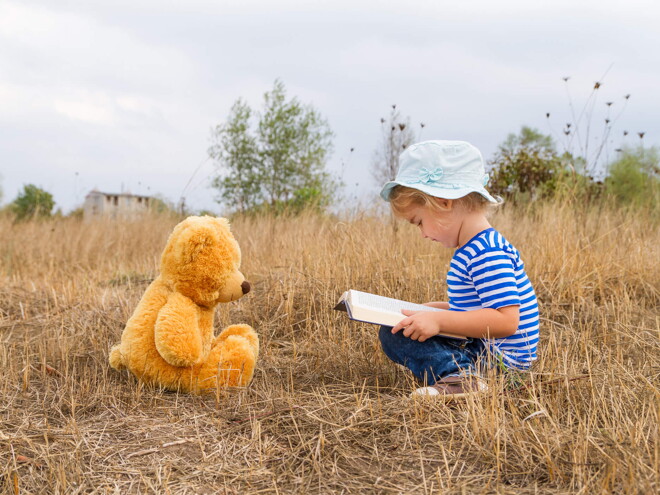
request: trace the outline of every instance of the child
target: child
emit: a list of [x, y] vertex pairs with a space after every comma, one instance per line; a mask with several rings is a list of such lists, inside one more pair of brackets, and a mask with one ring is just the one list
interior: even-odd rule
[[[526, 274], [518, 252], [500, 233], [491, 227], [486, 215], [489, 205], [502, 202], [489, 194], [484, 187], [488, 180], [481, 155], [477, 148], [465, 141], [424, 141], [409, 147], [400, 155], [398, 176], [383, 187], [381, 195], [390, 204], [394, 214], [419, 227], [423, 237], [441, 243], [445, 248], [456, 248], [447, 275], [449, 302], [431, 302], [426, 305], [449, 310], [444, 312], [402, 311], [406, 317], [394, 327], [381, 327], [379, 337], [385, 354], [392, 360], [409, 368], [418, 379], [430, 385], [416, 390], [415, 395], [439, 395], [455, 398], [485, 390], [486, 384], [478, 377], [477, 370], [492, 358], [505, 366], [523, 370], [528, 369], [536, 357], [536, 349], [539, 336], [539, 316], [536, 296]], [[467, 336], [467, 341], [441, 337], [439, 333]]]

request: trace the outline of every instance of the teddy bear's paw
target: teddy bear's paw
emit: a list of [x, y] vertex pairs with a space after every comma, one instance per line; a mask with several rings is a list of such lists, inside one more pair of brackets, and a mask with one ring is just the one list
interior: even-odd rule
[[244, 335], [230, 335], [221, 341], [217, 341], [209, 356], [208, 361], [198, 367], [197, 380], [195, 388], [200, 393], [210, 392], [219, 388], [245, 386], [249, 384], [253, 375], [256, 363], [256, 353], [252, 345]]
[[126, 369], [126, 367], [123, 362], [121, 356], [120, 345], [115, 345], [111, 349], [109, 357], [109, 362], [111, 367], [119, 371]]
[[244, 337], [252, 348], [254, 352], [255, 361], [258, 357], [259, 351], [259, 337], [251, 326], [244, 324], [237, 324], [226, 327], [216, 338], [216, 342], [220, 342], [225, 340], [230, 336], [234, 335]]

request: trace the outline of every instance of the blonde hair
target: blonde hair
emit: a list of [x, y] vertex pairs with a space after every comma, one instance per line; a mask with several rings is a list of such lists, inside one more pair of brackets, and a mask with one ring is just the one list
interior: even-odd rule
[[[397, 185], [391, 190], [389, 198], [392, 211], [398, 217], [404, 217], [409, 210], [414, 207], [423, 207], [439, 213], [450, 211], [439, 204], [435, 197], [425, 193], [417, 189], [401, 185]], [[488, 214], [494, 205], [483, 196], [476, 192], [471, 192], [466, 196], [453, 200], [453, 206], [467, 212], [479, 211]]]

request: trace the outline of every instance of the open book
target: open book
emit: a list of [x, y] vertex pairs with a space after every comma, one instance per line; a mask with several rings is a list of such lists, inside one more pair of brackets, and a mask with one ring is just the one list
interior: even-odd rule
[[[347, 312], [350, 319], [363, 322], [393, 327], [402, 320], [406, 316], [401, 313], [402, 309], [417, 311], [445, 311], [440, 309], [377, 295], [354, 290], [349, 290], [344, 292], [334, 309]], [[465, 340], [465, 336], [446, 334], [438, 334], [446, 337]]]

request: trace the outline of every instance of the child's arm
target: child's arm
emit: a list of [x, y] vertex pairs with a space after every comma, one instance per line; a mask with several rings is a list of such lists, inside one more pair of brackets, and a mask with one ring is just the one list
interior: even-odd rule
[[407, 316], [392, 329], [393, 334], [403, 329], [404, 336], [422, 342], [441, 333], [452, 334], [475, 338], [503, 338], [514, 334], [518, 328], [519, 320], [519, 305], [513, 305], [496, 309], [488, 308], [470, 311], [450, 311], [436, 312], [403, 310], [402, 313]]
[[423, 305], [440, 309], [448, 310], [450, 307], [448, 302], [442, 301], [432, 301], [434, 302], [429, 302], [423, 303]]

